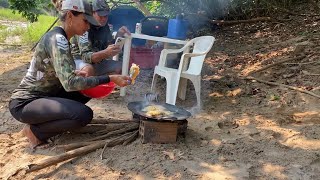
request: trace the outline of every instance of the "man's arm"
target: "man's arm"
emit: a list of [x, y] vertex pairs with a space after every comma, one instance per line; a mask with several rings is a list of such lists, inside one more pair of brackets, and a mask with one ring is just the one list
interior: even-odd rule
[[[105, 49], [97, 52], [93, 52], [93, 50], [90, 41], [89, 43], [88, 32], [87, 32], [82, 36], [78, 36], [78, 45], [79, 51], [81, 55], [81, 58], [84, 62], [89, 63], [98, 63], [102, 61], [104, 59], [111, 58], [120, 52], [120, 50], [119, 46], [111, 45], [110, 45]], [[76, 47], [72, 47], [75, 48], [76, 50]]]

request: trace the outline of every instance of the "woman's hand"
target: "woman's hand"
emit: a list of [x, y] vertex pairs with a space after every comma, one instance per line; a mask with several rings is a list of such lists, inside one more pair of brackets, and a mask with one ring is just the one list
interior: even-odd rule
[[109, 75], [110, 79], [110, 81], [114, 82], [116, 84], [121, 87], [123, 87], [131, 84], [131, 78], [129, 76], [119, 75]]

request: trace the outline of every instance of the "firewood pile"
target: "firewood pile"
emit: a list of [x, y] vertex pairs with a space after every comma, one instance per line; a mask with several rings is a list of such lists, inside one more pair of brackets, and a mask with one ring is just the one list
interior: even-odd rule
[[108, 147], [112, 147], [118, 145], [127, 145], [137, 139], [139, 132], [139, 121], [128, 120], [100, 119], [95, 119], [87, 126], [70, 133], [90, 133], [94, 137], [86, 140], [82, 140], [74, 143], [62, 145], [57, 145], [53, 147], [56, 149], [62, 149], [66, 152], [47, 158], [46, 158], [34, 163], [27, 165], [27, 167], [22, 167], [17, 170], [12, 176], [23, 170], [26, 173], [28, 173], [42, 169], [76, 157], [82, 156], [101, 148], [104, 148], [101, 154], [101, 158], [104, 159], [104, 155]]

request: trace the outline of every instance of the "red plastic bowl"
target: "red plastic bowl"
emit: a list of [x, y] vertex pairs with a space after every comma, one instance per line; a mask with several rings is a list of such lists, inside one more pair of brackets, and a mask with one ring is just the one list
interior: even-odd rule
[[116, 85], [115, 83], [111, 82], [110, 82], [106, 84], [102, 84], [95, 87], [79, 91], [82, 93], [82, 94], [88, 97], [93, 98], [102, 98], [107, 96], [111, 94], [114, 89]]

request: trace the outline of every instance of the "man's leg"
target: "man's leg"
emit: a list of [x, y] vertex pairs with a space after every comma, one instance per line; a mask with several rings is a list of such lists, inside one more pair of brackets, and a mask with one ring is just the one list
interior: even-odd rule
[[88, 77], [89, 76], [93, 76], [95, 75], [95, 71], [93, 66], [91, 64], [83, 62], [82, 60], [75, 60], [76, 68], [76, 70], [79, 70], [87, 72]]
[[122, 68], [122, 62], [120, 61], [108, 60], [104, 60], [99, 63], [93, 65], [93, 66], [95, 70], [96, 75], [115, 74], [121, 74]]

